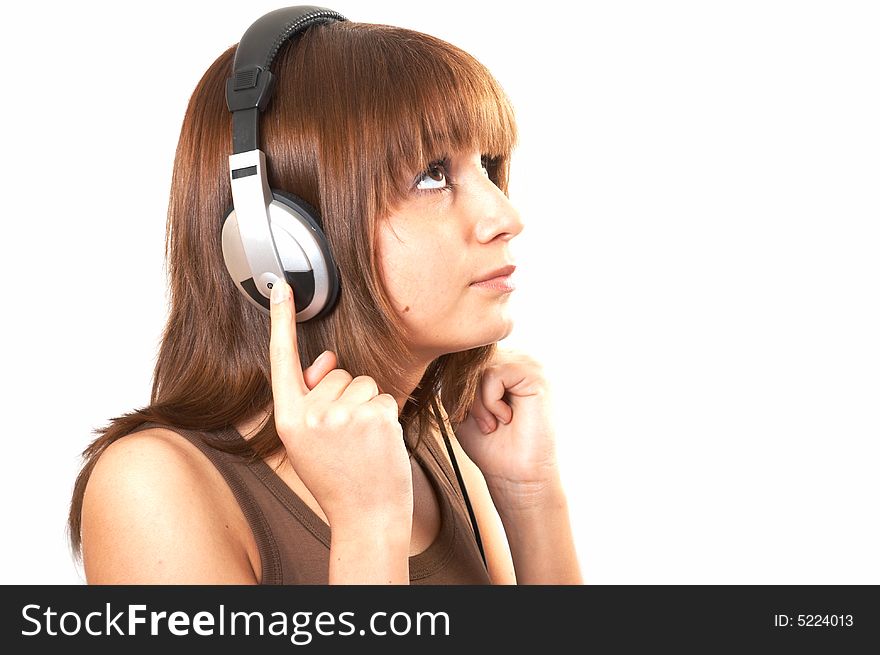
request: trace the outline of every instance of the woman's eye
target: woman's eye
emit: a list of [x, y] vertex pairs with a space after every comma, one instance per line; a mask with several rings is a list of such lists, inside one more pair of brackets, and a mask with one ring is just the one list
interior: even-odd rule
[[416, 188], [422, 190], [429, 190], [442, 189], [447, 186], [445, 167], [440, 163], [433, 163], [419, 176], [417, 183]]

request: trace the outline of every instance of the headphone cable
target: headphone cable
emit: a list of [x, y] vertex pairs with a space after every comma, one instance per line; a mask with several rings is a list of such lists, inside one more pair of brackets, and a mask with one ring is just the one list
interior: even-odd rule
[[441, 418], [437, 402], [436, 395], [432, 400], [434, 412], [444, 440], [454, 470], [465, 501], [472, 525], [478, 548], [484, 564], [488, 572], [488, 567], [480, 535], [475, 517], [463, 479], [455, 456], [452, 449], [449, 437], [445, 428], [444, 422]]

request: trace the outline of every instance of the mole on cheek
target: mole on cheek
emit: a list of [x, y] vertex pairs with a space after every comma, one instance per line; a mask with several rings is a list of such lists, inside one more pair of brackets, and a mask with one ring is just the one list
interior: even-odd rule
[[408, 312], [410, 309], [409, 305], [408, 307], [407, 305], [405, 308], [404, 306], [403, 312]]

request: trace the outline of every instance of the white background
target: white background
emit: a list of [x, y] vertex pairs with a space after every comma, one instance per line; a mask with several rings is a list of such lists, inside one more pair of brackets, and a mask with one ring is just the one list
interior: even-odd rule
[[[880, 437], [880, 223], [880, 16], [871, 2], [584, 2], [517, 11], [507, 2], [335, 2], [331, 7], [357, 21], [398, 25], [436, 35], [472, 53], [492, 70], [515, 104], [522, 136], [514, 161], [511, 194], [527, 225], [514, 244], [520, 285], [512, 300], [517, 327], [505, 344], [526, 350], [545, 363], [555, 390], [559, 451], [586, 583], [880, 583], [878, 510]], [[146, 12], [124, 3], [7, 3], [2, 10], [3, 125], [3, 417], [6, 439], [2, 472], [3, 533], [0, 581], [7, 583], [82, 583], [65, 542], [66, 512], [81, 451], [106, 420], [148, 403], [153, 363], [166, 312], [163, 242], [173, 156], [187, 100], [206, 67], [258, 17], [284, 3], [209, 1], [152, 4]]]

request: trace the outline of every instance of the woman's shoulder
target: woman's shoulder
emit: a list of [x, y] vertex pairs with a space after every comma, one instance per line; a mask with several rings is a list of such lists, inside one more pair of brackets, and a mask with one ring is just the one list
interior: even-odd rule
[[148, 423], [139, 426], [127, 434], [117, 439], [104, 450], [102, 456], [108, 453], [130, 453], [142, 451], [153, 454], [163, 454], [173, 456], [184, 456], [187, 451], [185, 444], [190, 442], [179, 431], [170, 427]]
[[121, 437], [108, 446], [97, 459], [85, 490], [82, 513], [83, 558], [88, 581], [94, 583], [231, 583], [253, 581], [254, 571], [246, 538], [250, 531], [229, 487], [205, 455], [179, 432], [165, 427], [148, 427]]
[[183, 486], [190, 487], [194, 495], [208, 493], [209, 489], [205, 485], [192, 483], [203, 482], [207, 472], [207, 461], [193, 444], [177, 431], [170, 428], [157, 426], [139, 429], [117, 439], [103, 450], [97, 460], [89, 480], [89, 487], [97, 480], [103, 482], [105, 488], [111, 482], [113, 487], [136, 487], [146, 494]]

